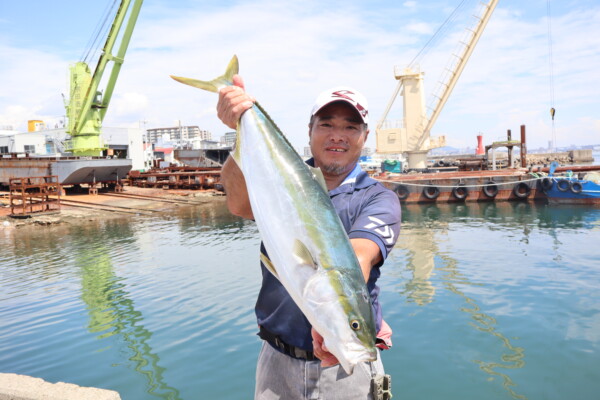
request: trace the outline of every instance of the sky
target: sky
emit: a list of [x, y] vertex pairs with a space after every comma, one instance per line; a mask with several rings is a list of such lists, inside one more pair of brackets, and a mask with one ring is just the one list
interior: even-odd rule
[[[208, 80], [222, 74], [232, 55], [237, 54], [247, 91], [256, 98], [299, 151], [308, 144], [308, 119], [314, 100], [320, 91], [343, 84], [356, 88], [368, 98], [371, 123], [367, 146], [375, 148], [375, 128], [395, 90], [394, 67], [405, 68], [417, 58], [420, 70], [425, 72], [426, 103], [430, 102], [445, 69], [479, 10], [477, 0], [384, 1], [238, 0], [225, 2], [212, 0], [145, 0], [103, 126], [153, 128], [195, 124], [218, 138], [229, 130], [216, 118], [217, 95], [179, 84], [169, 78], [169, 74]], [[546, 147], [554, 132], [559, 147], [600, 143], [600, 0], [501, 0], [432, 131], [432, 136], [445, 135], [449, 147], [475, 147], [480, 133], [485, 144], [504, 139], [509, 128], [517, 139], [521, 124], [527, 127], [528, 148]], [[0, 1], [0, 128], [26, 129], [28, 119], [40, 119], [52, 126], [65, 117], [63, 96], [68, 94], [68, 66], [83, 59], [104, 12], [116, 0]], [[387, 120], [402, 120], [402, 98], [396, 98]], [[455, 23], [444, 26], [443, 35], [434, 35], [450, 15]], [[552, 105], [556, 110], [554, 124], [549, 113]], [[89, 64], [94, 70], [96, 59]]]

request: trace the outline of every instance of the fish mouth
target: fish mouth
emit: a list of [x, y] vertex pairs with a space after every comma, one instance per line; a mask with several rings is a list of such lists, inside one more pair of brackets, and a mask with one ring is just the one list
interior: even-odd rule
[[348, 352], [349, 358], [353, 360], [356, 363], [377, 361], [378, 353], [375, 347], [367, 348], [362, 347], [362, 348], [351, 351]]
[[360, 355], [356, 355], [344, 360], [340, 360], [340, 363], [345, 372], [349, 375], [353, 375], [352, 374], [356, 365], [365, 362], [373, 362], [377, 360], [378, 355], [377, 350], [373, 348], [373, 349], [364, 350], [360, 352]]
[[376, 361], [378, 356], [377, 349], [373, 348], [368, 350], [361, 356], [363, 357], [358, 358], [358, 362], [369, 362]]

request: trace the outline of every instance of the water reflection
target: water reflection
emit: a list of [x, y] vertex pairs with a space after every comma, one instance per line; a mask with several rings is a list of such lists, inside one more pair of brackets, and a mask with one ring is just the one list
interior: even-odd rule
[[430, 279], [435, 267], [434, 256], [437, 251], [434, 239], [433, 231], [425, 228], [420, 228], [416, 226], [410, 228], [404, 227], [400, 239], [395, 247], [406, 250], [407, 256], [407, 264], [406, 268], [411, 272], [412, 276], [400, 293], [406, 297], [409, 302], [413, 302], [421, 306], [425, 305], [431, 302], [435, 294], [435, 288]]
[[461, 311], [469, 314], [473, 322], [469, 324], [479, 331], [490, 334], [499, 339], [508, 351], [501, 356], [502, 362], [492, 361], [473, 360], [485, 372], [493, 376], [501, 377], [503, 381], [503, 386], [513, 398], [525, 400], [527, 397], [523, 395], [517, 394], [513, 388], [516, 384], [512, 380], [508, 374], [496, 370], [498, 369], [518, 369], [524, 367], [525, 363], [524, 358], [524, 348], [513, 346], [508, 338], [497, 329], [497, 323], [496, 319], [482, 311], [481, 308], [473, 298], [466, 295], [463, 291], [458, 288], [462, 285], [473, 286], [484, 286], [479, 284], [471, 282], [466, 276], [459, 271], [456, 260], [446, 255], [441, 254], [440, 256], [446, 265], [437, 269], [445, 274], [441, 276], [445, 287], [450, 291], [464, 299], [464, 300], [470, 307], [461, 307]]
[[229, 236], [233, 233], [237, 233], [232, 236], [236, 239], [241, 238], [237, 234], [243, 231], [245, 227], [253, 223], [235, 216], [229, 212], [224, 201], [204, 207], [188, 207], [182, 208], [170, 215], [177, 220], [181, 233], [184, 238], [194, 238], [200, 232], [210, 231], [212, 235], [223, 236]]
[[589, 229], [596, 230], [600, 229], [600, 208], [591, 206], [566, 205], [560, 206], [537, 203], [513, 201], [509, 202], [486, 202], [435, 204], [421, 205], [415, 204], [403, 205], [403, 221], [411, 222], [428, 223], [432, 221], [459, 223], [487, 222], [499, 225], [521, 226], [526, 225], [547, 229]]
[[[404, 249], [407, 255], [407, 268], [412, 275], [401, 292], [409, 302], [413, 302], [420, 306], [425, 306], [432, 302], [436, 292], [432, 277], [437, 270], [441, 282], [444, 288], [461, 298], [467, 306], [460, 307], [460, 311], [468, 314], [471, 320], [470, 325], [478, 331], [487, 333], [500, 340], [505, 350], [498, 361], [473, 360], [481, 369], [492, 377], [500, 377], [505, 390], [515, 399], [527, 399], [524, 395], [519, 394], [514, 390], [516, 385], [508, 374], [502, 370], [524, 368], [524, 347], [514, 346], [511, 342], [499, 329], [497, 320], [483, 311], [476, 299], [467, 295], [461, 287], [485, 286], [473, 281], [460, 271], [457, 260], [450, 256], [451, 250], [440, 251], [440, 244], [445, 243], [454, 223], [481, 223], [492, 220], [505, 224], [509, 219], [513, 228], [521, 226], [523, 230], [523, 239], [527, 241], [535, 220], [527, 217], [533, 214], [540, 220], [540, 216], [552, 217], [553, 213], [544, 208], [541, 213], [531, 213], [530, 205], [523, 203], [515, 205], [509, 203], [503, 204], [486, 203], [488, 204], [432, 205], [425, 206], [411, 205], [403, 209], [403, 229], [396, 247]], [[436, 260], [441, 260], [441, 265], [436, 265]]]
[[[91, 333], [98, 334], [97, 339], [105, 339], [118, 334], [126, 344], [132, 354], [128, 359], [134, 363], [134, 369], [145, 377], [148, 383], [148, 393], [161, 398], [173, 400], [180, 400], [179, 391], [164, 382], [165, 369], [159, 365], [159, 356], [154, 352], [148, 343], [153, 334], [141, 324], [144, 319], [142, 313], [137, 311], [129, 293], [125, 289], [126, 285], [114, 272], [110, 255], [108, 250], [103, 243], [106, 235], [110, 235], [110, 229], [99, 232], [92, 227], [83, 227], [81, 233], [83, 238], [90, 238], [94, 240], [82, 240], [75, 262], [81, 273], [81, 297], [85, 304], [89, 315], [88, 329]], [[120, 229], [126, 229], [129, 224], [121, 224]], [[123, 238], [133, 237], [124, 234]]]

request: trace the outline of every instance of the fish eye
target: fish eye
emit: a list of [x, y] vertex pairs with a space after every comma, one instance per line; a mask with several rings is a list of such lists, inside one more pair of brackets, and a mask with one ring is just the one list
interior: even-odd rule
[[356, 331], [360, 329], [360, 322], [357, 320], [352, 320], [350, 323], [351, 328]]

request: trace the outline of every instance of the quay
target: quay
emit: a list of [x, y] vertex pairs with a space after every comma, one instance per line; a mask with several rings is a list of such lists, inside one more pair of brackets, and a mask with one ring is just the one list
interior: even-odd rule
[[28, 376], [9, 373], [0, 373], [0, 400], [59, 400], [122, 400], [117, 391], [87, 387], [83, 387], [73, 384], [61, 382], [55, 383], [47, 382], [41, 379]]
[[165, 190], [161, 188], [144, 188], [133, 186], [125, 186], [122, 191], [117, 193], [110, 191], [106, 188], [99, 190], [97, 194], [90, 194], [85, 191], [67, 190], [66, 195], [60, 195], [60, 209], [49, 212], [34, 212], [23, 215], [12, 215], [9, 199], [9, 193], [0, 191], [0, 229], [12, 228], [30, 225], [48, 225], [77, 223], [101, 219], [105, 220], [127, 216], [160, 214], [181, 207], [196, 206], [225, 200], [222, 192], [214, 189], [199, 190], [185, 189], [177, 189]]

